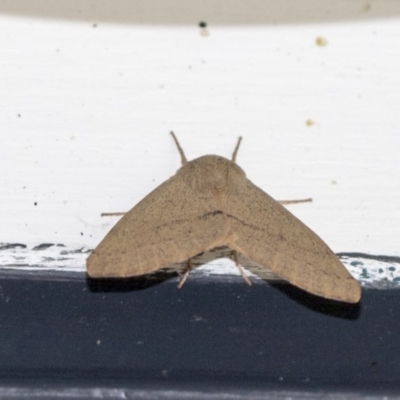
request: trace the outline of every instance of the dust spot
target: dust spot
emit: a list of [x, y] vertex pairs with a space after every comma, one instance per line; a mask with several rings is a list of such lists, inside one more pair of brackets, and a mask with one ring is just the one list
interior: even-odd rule
[[321, 36], [318, 36], [315, 40], [316, 45], [320, 47], [326, 47], [328, 43], [327, 39]]
[[311, 119], [307, 119], [306, 122], [306, 126], [310, 127], [315, 125], [315, 122]]
[[207, 23], [203, 21], [200, 21], [198, 25], [199, 25], [200, 29], [200, 34], [201, 36], [206, 37], [210, 35], [210, 33], [208, 29], [207, 28]]

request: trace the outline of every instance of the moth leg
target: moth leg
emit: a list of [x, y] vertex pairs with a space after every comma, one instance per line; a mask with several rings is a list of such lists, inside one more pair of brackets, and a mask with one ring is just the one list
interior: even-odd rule
[[106, 213], [101, 213], [102, 218], [103, 217], [108, 216], [121, 216], [127, 213], [125, 212], [108, 212]]
[[179, 290], [182, 286], [183, 286], [187, 279], [190, 272], [193, 268], [191, 259], [189, 258], [186, 263], [186, 266], [185, 271], [178, 285]]
[[238, 260], [238, 256], [236, 251], [234, 249], [232, 252], [236, 267], [237, 267], [241, 275], [249, 287], [250, 286], [252, 285], [252, 284], [248, 277], [245, 274]]
[[278, 200], [278, 204], [279, 203], [282, 205], [294, 204], [301, 203], [311, 202], [314, 200], [311, 198], [306, 198], [308, 199], [292, 200]]

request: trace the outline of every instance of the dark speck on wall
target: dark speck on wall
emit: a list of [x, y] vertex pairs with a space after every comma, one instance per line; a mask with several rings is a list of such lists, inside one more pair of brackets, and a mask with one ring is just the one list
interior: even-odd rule
[[37, 206], [39, 204], [36, 202], [34, 202], [34, 206]]
[[208, 29], [207, 28], [207, 23], [203, 21], [202, 21], [198, 24], [200, 28], [200, 35], [204, 37], [208, 37], [209, 35], [210, 34]]

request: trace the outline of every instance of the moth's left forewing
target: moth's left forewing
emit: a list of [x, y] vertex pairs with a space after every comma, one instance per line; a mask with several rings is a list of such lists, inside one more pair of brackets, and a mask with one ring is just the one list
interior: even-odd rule
[[[235, 233], [235, 239], [228, 246], [263, 266], [295, 285], [313, 294], [327, 298], [356, 304], [361, 298], [361, 289], [359, 284], [351, 275], [324, 241], [309, 228], [276, 201], [252, 183], [246, 179], [239, 193], [228, 196], [225, 201], [225, 209], [231, 224], [231, 231]], [[257, 274], [257, 268], [253, 271]]]

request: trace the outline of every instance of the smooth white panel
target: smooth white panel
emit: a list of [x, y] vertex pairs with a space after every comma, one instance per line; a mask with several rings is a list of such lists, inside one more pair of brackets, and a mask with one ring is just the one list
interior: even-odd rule
[[[168, 132], [174, 129], [190, 159], [209, 153], [230, 156], [239, 135], [244, 137], [238, 160], [250, 179], [274, 197], [281, 199], [313, 197], [313, 204], [292, 205], [289, 209], [320, 235], [336, 252], [349, 251], [400, 256], [400, 170], [399, 155], [400, 53], [399, 48], [400, 26], [399, 3], [387, 1], [373, 2], [304, 2], [301, 8], [290, 7], [291, 2], [233, 2], [229, 10], [217, 2], [205, 2], [203, 11], [193, 2], [179, 12], [179, 2], [169, 2], [170, 8], [158, 6], [164, 2], [59, 2], [57, 8], [44, 1], [20, 2], [1, 1], [0, 9], [0, 186], [1, 241], [37, 244], [43, 242], [62, 243], [68, 246], [94, 247], [116, 221], [111, 218], [100, 218], [101, 211], [126, 211], [178, 168], [180, 159]], [[207, 22], [209, 35], [204, 37], [198, 23], [201, 19]], [[326, 38], [327, 46], [317, 46], [317, 37]]]

